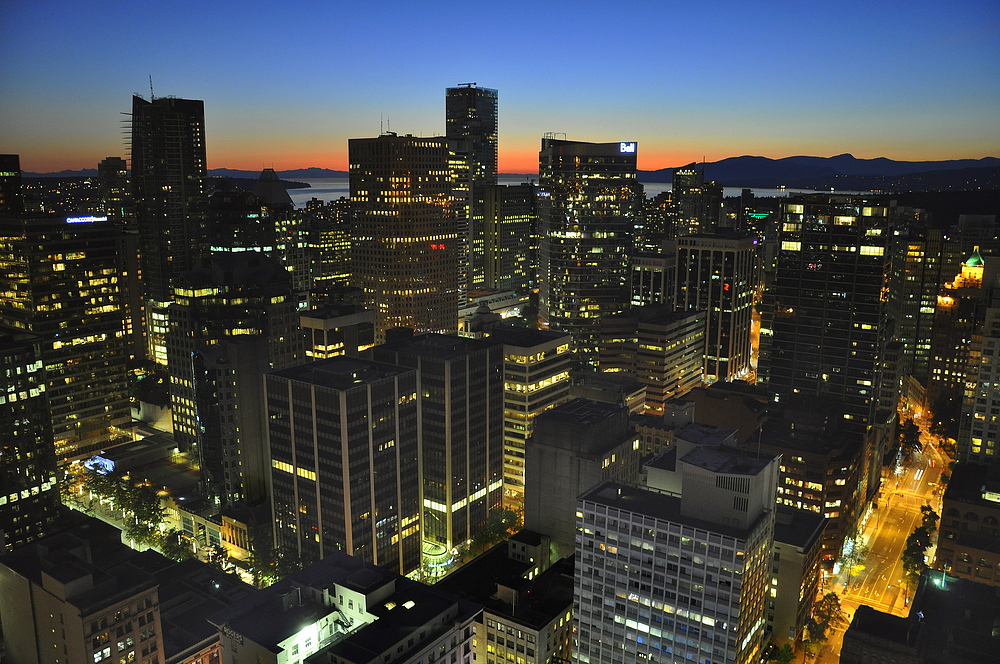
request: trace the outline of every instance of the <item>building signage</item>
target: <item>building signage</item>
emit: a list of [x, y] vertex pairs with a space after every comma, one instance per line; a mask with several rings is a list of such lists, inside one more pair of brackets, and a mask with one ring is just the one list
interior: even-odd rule
[[88, 216], [66, 217], [66, 223], [82, 223], [99, 222], [103, 222], [108, 220], [108, 216], [95, 216], [92, 215]]
[[620, 153], [636, 153], [637, 142], [620, 142]]

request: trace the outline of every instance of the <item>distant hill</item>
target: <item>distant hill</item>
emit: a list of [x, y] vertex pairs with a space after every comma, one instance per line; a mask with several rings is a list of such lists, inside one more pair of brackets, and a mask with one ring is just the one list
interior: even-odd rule
[[[948, 172], [965, 171], [966, 179], [993, 179], [989, 171], [1000, 168], [1000, 158], [990, 157], [979, 159], [917, 162], [897, 161], [884, 158], [858, 159], [849, 154], [832, 157], [798, 156], [776, 159], [754, 156], [735, 157], [704, 164], [705, 178], [716, 181], [725, 186], [740, 187], [775, 188], [782, 185], [793, 188], [856, 190], [906, 188], [919, 181], [921, 186], [953, 188], [948, 185], [935, 185], [936, 180], [949, 181]], [[670, 182], [677, 167], [650, 171], [640, 171], [638, 178], [640, 182]], [[914, 178], [919, 174], [923, 174], [924, 178]]]

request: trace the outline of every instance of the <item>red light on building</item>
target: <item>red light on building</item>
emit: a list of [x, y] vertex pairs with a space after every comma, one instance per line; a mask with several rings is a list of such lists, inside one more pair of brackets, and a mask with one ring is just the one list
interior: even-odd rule
[[433, 243], [429, 245], [432, 250], [445, 250], [447, 245], [443, 244]]

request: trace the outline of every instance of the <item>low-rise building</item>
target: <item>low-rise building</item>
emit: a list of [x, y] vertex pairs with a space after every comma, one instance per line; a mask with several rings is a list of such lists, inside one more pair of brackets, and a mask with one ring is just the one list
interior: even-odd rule
[[934, 567], [958, 578], [962, 578], [993, 586], [1000, 586], [1000, 468], [985, 464], [961, 463], [955, 467], [943, 499]]

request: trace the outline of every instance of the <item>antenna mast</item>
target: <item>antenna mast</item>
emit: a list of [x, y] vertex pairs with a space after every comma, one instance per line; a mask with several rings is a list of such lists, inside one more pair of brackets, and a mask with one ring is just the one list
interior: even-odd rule
[[150, 95], [150, 99], [151, 103], [154, 100], [153, 87], [152, 77], [150, 73], [149, 77], [150, 89], [151, 97]]

